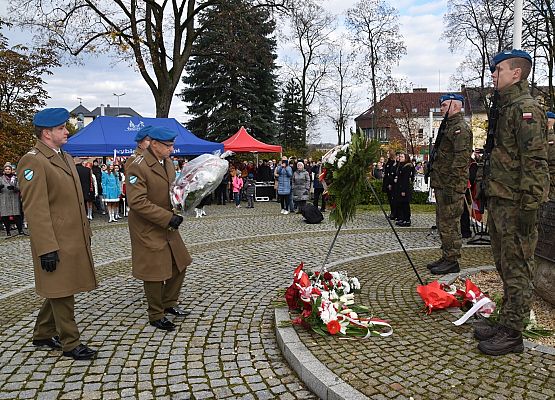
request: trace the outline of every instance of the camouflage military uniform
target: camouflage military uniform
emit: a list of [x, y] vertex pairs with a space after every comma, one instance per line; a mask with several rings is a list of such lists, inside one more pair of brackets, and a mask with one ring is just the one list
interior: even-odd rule
[[489, 174], [486, 178], [486, 193], [488, 197], [488, 227], [491, 238], [492, 251], [497, 269], [502, 279], [504, 288], [504, 300], [500, 315], [500, 325], [522, 332], [525, 318], [529, 315], [532, 292], [532, 283], [534, 260], [534, 253], [538, 238], [537, 225], [537, 211], [545, 195], [548, 185], [546, 118], [544, 112], [530, 94], [527, 80], [522, 80], [500, 91], [499, 114], [494, 147], [491, 154]]
[[555, 201], [555, 133], [552, 129], [548, 134], [548, 160], [550, 180], [549, 200]]
[[441, 241], [442, 257], [449, 261], [457, 261], [461, 255], [462, 240], [460, 230], [460, 217], [463, 211], [464, 201], [464, 193], [467, 187], [469, 161], [472, 151], [472, 133], [461, 112], [448, 116], [445, 134], [438, 149], [437, 158], [430, 173], [431, 185], [435, 190], [436, 204], [436, 222]]

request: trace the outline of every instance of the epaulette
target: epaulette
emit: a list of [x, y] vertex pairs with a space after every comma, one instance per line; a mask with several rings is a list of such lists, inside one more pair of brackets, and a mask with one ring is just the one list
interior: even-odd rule
[[38, 150], [34, 148], [32, 149], [31, 150], [27, 152], [27, 154], [36, 155], [38, 152]]

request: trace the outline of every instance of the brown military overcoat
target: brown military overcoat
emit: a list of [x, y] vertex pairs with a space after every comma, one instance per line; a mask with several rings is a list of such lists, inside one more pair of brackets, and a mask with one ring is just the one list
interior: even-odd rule
[[126, 176], [126, 194], [130, 209], [128, 220], [132, 250], [132, 273], [134, 277], [144, 281], [163, 281], [172, 277], [172, 256], [179, 271], [183, 271], [191, 262], [191, 257], [178, 231], [172, 231], [167, 228], [173, 214], [170, 199], [170, 186], [175, 178], [175, 170], [172, 162], [167, 158], [162, 166], [150, 149], [147, 149], [128, 166]]
[[[80, 292], [94, 290], [97, 286], [90, 243], [92, 234], [85, 212], [83, 196], [79, 177], [72, 159], [68, 154], [64, 154], [65, 162], [59, 154], [39, 140], [33, 149], [22, 157], [17, 166], [18, 176], [22, 196], [24, 213], [29, 226], [31, 247], [33, 259], [36, 290], [39, 295], [46, 298], [57, 298], [70, 296]], [[60, 260], [55, 271], [47, 272], [42, 269], [40, 263], [40, 256], [57, 250]]]

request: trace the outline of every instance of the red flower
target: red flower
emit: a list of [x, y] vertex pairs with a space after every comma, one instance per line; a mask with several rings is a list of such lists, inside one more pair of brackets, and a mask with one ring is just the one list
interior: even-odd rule
[[340, 330], [341, 326], [338, 320], [330, 320], [332, 321], [328, 322], [327, 327], [328, 332], [333, 335], [337, 334]]
[[302, 261], [297, 267], [294, 272], [294, 282], [299, 282], [301, 277], [302, 277], [303, 271], [302, 272], [304, 265]]
[[312, 290], [312, 294], [317, 296], [321, 296], [322, 294], [322, 292], [317, 287], [313, 287]]
[[328, 281], [332, 279], [333, 277], [331, 273], [326, 271], [324, 274], [324, 279]]
[[304, 272], [302, 272], [302, 274], [301, 278], [299, 282], [300, 286], [305, 288], [311, 285], [310, 279], [309, 279], [308, 275]]
[[327, 173], [327, 169], [326, 168], [322, 168], [322, 172], [320, 173], [318, 177], [319, 181], [323, 181], [326, 177]]
[[285, 296], [287, 304], [290, 309], [297, 309], [298, 307], [298, 303], [300, 298], [298, 289], [292, 284], [286, 291]]
[[305, 318], [309, 318], [312, 313], [312, 308], [308, 309], [305, 308], [302, 313], [302, 317]]

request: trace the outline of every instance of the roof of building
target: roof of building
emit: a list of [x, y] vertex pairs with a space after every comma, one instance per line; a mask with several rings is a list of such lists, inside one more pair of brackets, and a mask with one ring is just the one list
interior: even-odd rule
[[[414, 92], [404, 93], [393, 93], [389, 94], [383, 99], [376, 104], [376, 107], [371, 107], [359, 116], [354, 119], [357, 121], [367, 119], [371, 119], [375, 108], [379, 114], [387, 114], [392, 118], [402, 118], [408, 116], [413, 117], [428, 117], [430, 109], [439, 109], [439, 99], [446, 92], [429, 92], [425, 89], [414, 89]], [[464, 94], [460, 92], [454, 92], [452, 93]], [[467, 102], [465, 98], [465, 109]]]
[[[111, 116], [115, 117], [123, 115], [127, 116], [138, 117], [142, 117], [136, 111], [129, 107], [112, 107], [108, 105], [104, 107], [104, 116]], [[97, 117], [101, 115], [101, 107], [97, 107], [91, 111], [90, 111], [89, 115], [84, 115], [86, 116]]]
[[84, 114], [82, 115], [89, 114], [90, 114], [90, 112], [87, 108], [80, 104], [79, 106], [78, 106], [74, 109], [70, 111], [70, 115], [74, 115], [76, 116], [79, 114]]

